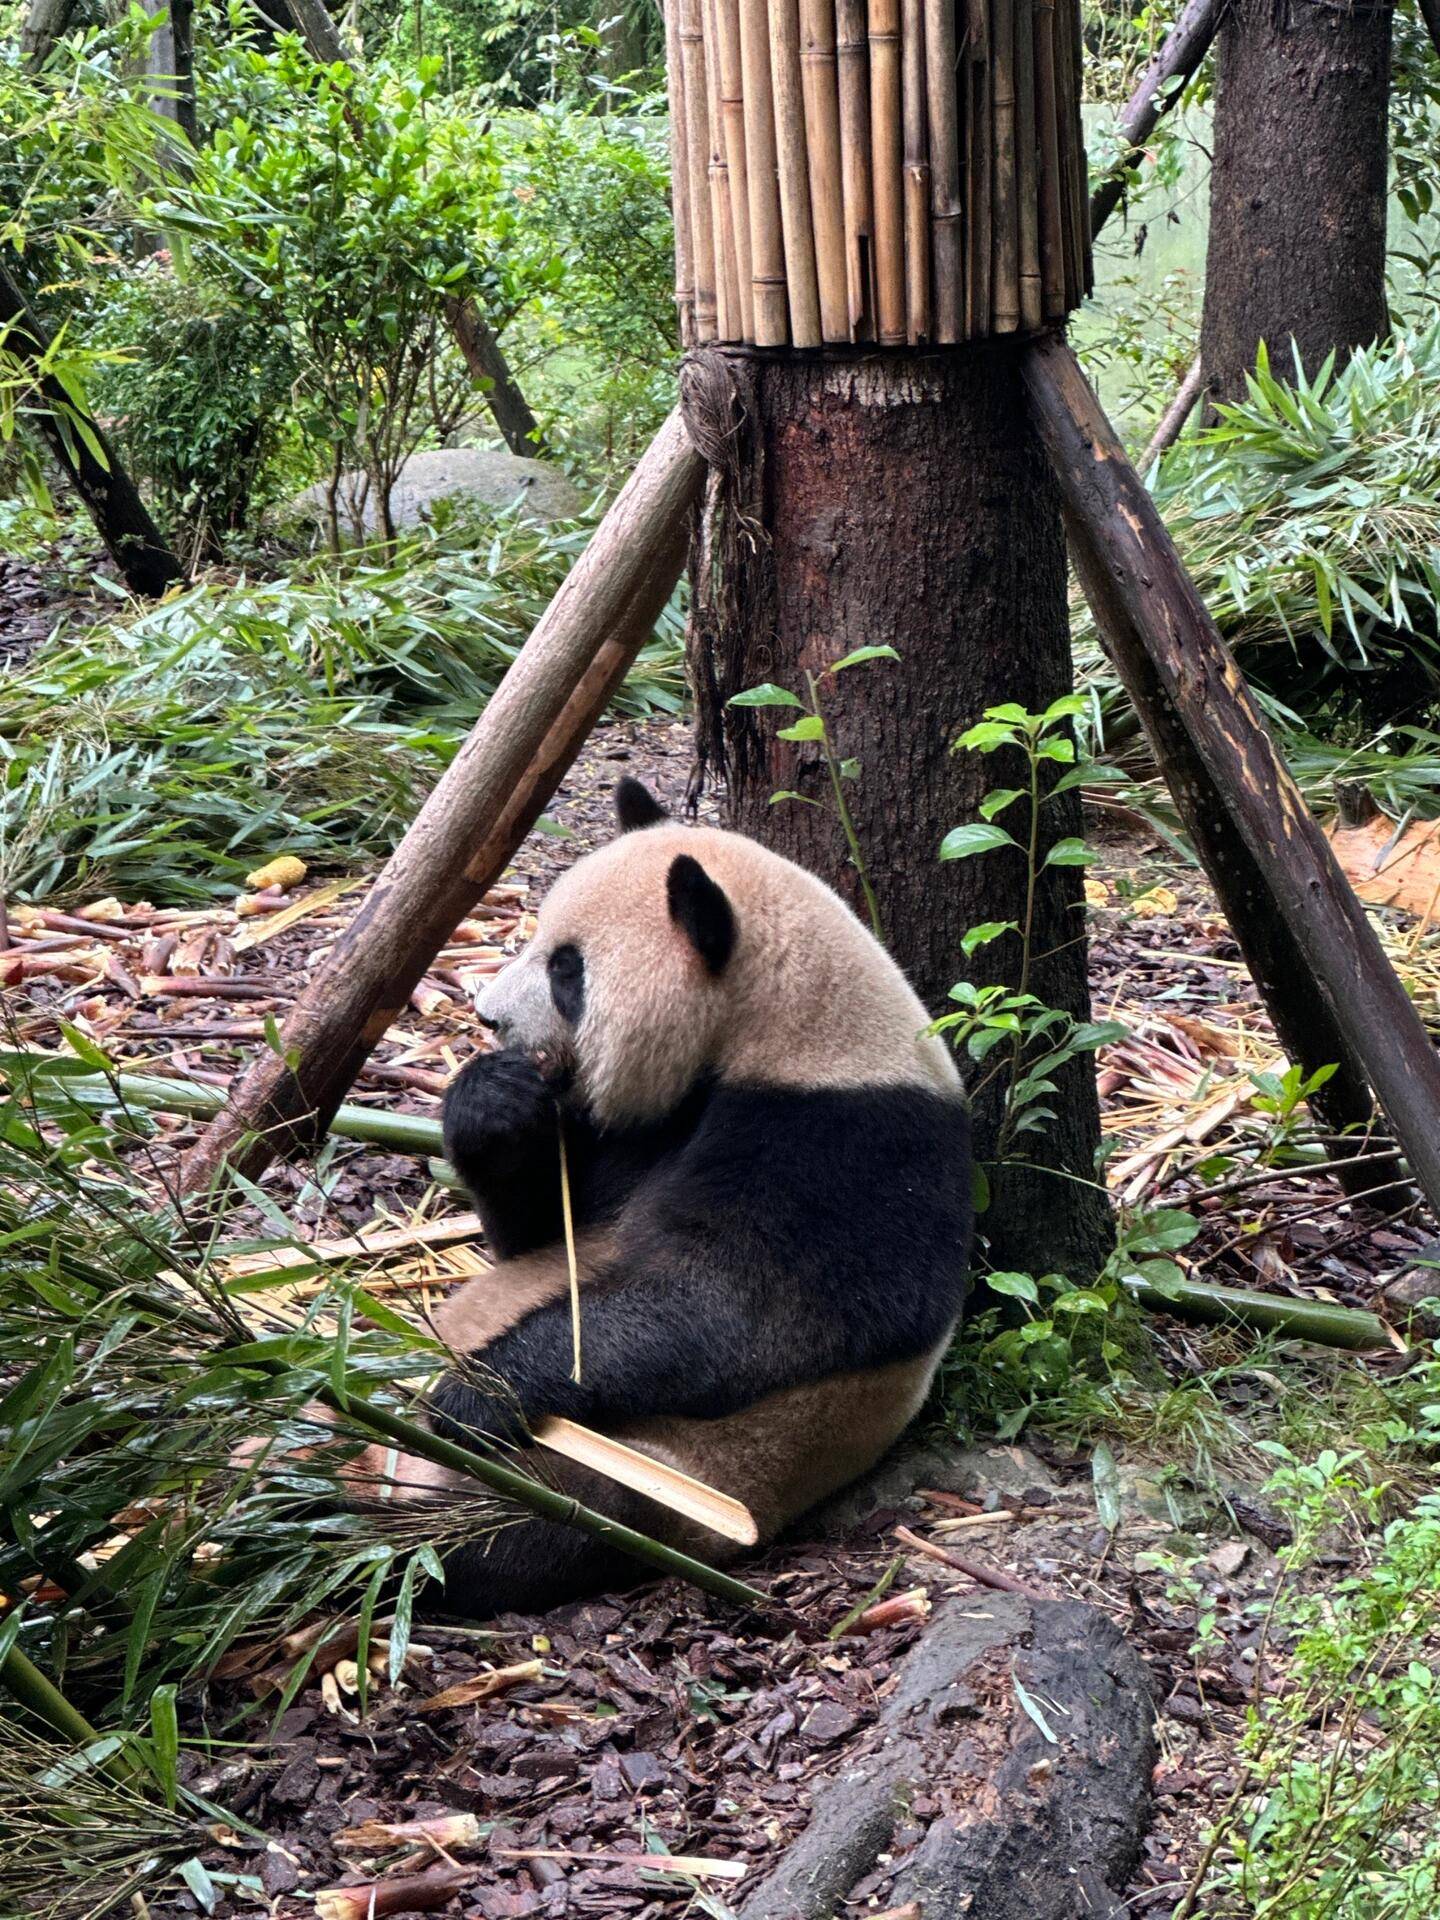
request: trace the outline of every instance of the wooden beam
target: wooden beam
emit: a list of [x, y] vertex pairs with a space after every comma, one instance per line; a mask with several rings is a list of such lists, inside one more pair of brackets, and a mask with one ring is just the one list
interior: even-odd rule
[[1332, 1023], [1350, 1059], [1366, 1074], [1431, 1207], [1440, 1206], [1440, 1057], [1273, 741], [1235, 660], [1204, 607], [1155, 506], [1067, 343], [1053, 336], [1028, 347], [1020, 363], [1034, 422], [1057, 475], [1069, 524], [1081, 540], [1100, 619], [1130, 682], [1158, 684], [1193, 745], [1195, 758], [1243, 843], [1318, 992], [1317, 1017]]
[[1227, 0], [1188, 0], [1176, 24], [1146, 69], [1120, 117], [1119, 130], [1123, 151], [1115, 166], [1096, 187], [1090, 199], [1090, 229], [1093, 240], [1125, 193], [1125, 178], [1160, 119], [1194, 75], [1214, 39]]
[[406, 1006], [409, 995], [455, 926], [498, 879], [556, 788], [643, 644], [680, 575], [705, 469], [676, 410], [661, 429], [382, 873], [366, 903], [294, 1006], [281, 1031], [281, 1051], [261, 1050], [185, 1162], [182, 1185], [190, 1195], [209, 1190], [227, 1163], [254, 1175], [286, 1144], [315, 1138], [324, 1128], [370, 1051]]

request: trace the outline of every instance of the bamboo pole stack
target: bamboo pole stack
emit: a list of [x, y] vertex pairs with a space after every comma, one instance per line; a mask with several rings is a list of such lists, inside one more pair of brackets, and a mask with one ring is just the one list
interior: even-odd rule
[[676, 236], [676, 293], [685, 344], [715, 340], [808, 350], [867, 342], [911, 348], [1036, 332], [1065, 318], [1091, 289], [1090, 227], [1080, 107], [1081, 26], [1078, 0], [666, 0]]

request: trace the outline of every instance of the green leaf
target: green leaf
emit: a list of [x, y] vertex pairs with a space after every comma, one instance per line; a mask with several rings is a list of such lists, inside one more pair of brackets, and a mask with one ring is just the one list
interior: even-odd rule
[[1040, 1301], [1039, 1291], [1033, 1276], [1020, 1272], [996, 1272], [984, 1276], [983, 1285], [990, 1291], [1007, 1297], [1016, 1298], [1038, 1306]]
[[900, 655], [891, 647], [887, 645], [863, 646], [853, 651], [831, 665], [828, 671], [833, 674], [839, 673], [857, 665], [878, 660], [900, 661]]
[[1098, 853], [1086, 847], [1082, 839], [1071, 837], [1057, 842], [1048, 852], [1042, 864], [1044, 868], [1055, 867], [1082, 867], [1092, 865], [1099, 857]]
[[111, 1075], [115, 1070], [114, 1063], [98, 1046], [69, 1021], [62, 1019], [57, 1022], [61, 1032], [74, 1054], [92, 1070]]
[[995, 921], [976, 925], [967, 931], [961, 941], [962, 951], [968, 957], [981, 947], [987, 945], [1010, 931], [1018, 931], [1018, 924], [1014, 921]]
[[1041, 1709], [1022, 1684], [1017, 1673], [1012, 1670], [1012, 1683], [1017, 1700], [1022, 1708], [1035, 1725], [1048, 1744], [1059, 1745], [1058, 1740]]
[[987, 753], [1006, 745], [1018, 745], [1022, 743], [1022, 735], [1013, 727], [993, 722], [979, 722], [957, 737], [955, 749]]
[[1016, 843], [1010, 834], [997, 826], [976, 822], [952, 829], [945, 837], [940, 847], [939, 858], [943, 861], [966, 858], [1003, 847], [1017, 847]]
[[803, 742], [823, 739], [825, 731], [823, 719], [819, 715], [808, 714], [795, 723], [777, 731], [777, 738], [787, 741]]
[[784, 707], [801, 708], [804, 704], [795, 694], [773, 683], [765, 683], [733, 695], [726, 704], [733, 707]]
[[972, 1204], [976, 1215], [983, 1214], [990, 1204], [991, 1192], [989, 1179], [985, 1169], [976, 1161], [972, 1166], [971, 1176], [972, 1194]]
[[1102, 1439], [1096, 1443], [1092, 1457], [1092, 1477], [1097, 1511], [1102, 1525], [1108, 1533], [1113, 1534], [1119, 1526], [1123, 1515], [1121, 1484], [1116, 1459], [1108, 1443]]
[[155, 1688], [150, 1701], [150, 1713], [152, 1736], [150, 1745], [153, 1758], [153, 1770], [162, 1790], [168, 1808], [175, 1809], [178, 1791], [178, 1764], [179, 1738], [176, 1700], [177, 1688], [173, 1682]]
[[983, 820], [990, 821], [1016, 801], [1025, 797], [1025, 789], [996, 789], [985, 796], [980, 803], [978, 810]]

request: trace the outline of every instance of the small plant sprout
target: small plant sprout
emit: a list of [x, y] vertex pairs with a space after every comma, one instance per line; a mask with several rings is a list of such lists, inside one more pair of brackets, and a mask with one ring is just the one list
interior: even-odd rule
[[[817, 744], [829, 778], [834, 810], [846, 842], [850, 862], [858, 876], [872, 930], [883, 945], [885, 937], [879, 908], [846, 796], [844, 782], [860, 779], [860, 761], [840, 756], [820, 699], [822, 683], [850, 669], [882, 660], [898, 661], [899, 656], [891, 646], [860, 646], [817, 673], [805, 672], [805, 698], [769, 682], [742, 691], [727, 702], [730, 706], [791, 708], [800, 710], [801, 717], [776, 733], [780, 741]], [[771, 804], [792, 800], [809, 806], [821, 806], [825, 803], [792, 789], [782, 789], [771, 795]]]

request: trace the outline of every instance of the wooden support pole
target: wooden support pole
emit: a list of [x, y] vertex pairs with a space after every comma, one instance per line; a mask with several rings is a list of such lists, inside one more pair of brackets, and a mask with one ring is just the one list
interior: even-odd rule
[[0, 265], [0, 346], [33, 369], [35, 400], [31, 417], [92, 519], [101, 538], [131, 592], [156, 599], [185, 577], [185, 570], [152, 520], [133, 482], [96, 421], [78, 407], [59, 379], [45, 369], [50, 336], [9, 273]]
[[[1304, 1065], [1340, 1063], [1366, 1074], [1431, 1207], [1440, 1206], [1440, 1060], [1413, 1005], [1286, 767], [1233, 658], [1200, 600], [1155, 506], [1067, 343], [1055, 336], [1029, 346], [1020, 363], [1035, 425], [1055, 469], [1072, 533], [1097, 600], [1097, 615], [1143, 713], [1155, 710], [1158, 687], [1194, 747], [1194, 758], [1233, 824], [1303, 965], [1303, 975], [1285, 984], [1286, 998], [1314, 1036], [1329, 1027], [1331, 1052]], [[1262, 918], [1251, 906], [1244, 923]]]
[[1142, 475], [1146, 474], [1155, 461], [1176, 443], [1205, 386], [1202, 358], [1197, 354], [1174, 397], [1166, 409], [1137, 464], [1138, 470]]
[[1115, 168], [1098, 184], [1090, 198], [1089, 221], [1092, 238], [1097, 234], [1125, 193], [1125, 179], [1163, 113], [1193, 77], [1215, 37], [1225, 0], [1188, 0], [1177, 22], [1150, 63], [1122, 113], [1118, 127], [1123, 153]]
[[20, 45], [22, 57], [29, 66], [36, 67], [43, 65], [57, 42], [64, 34], [76, 9], [77, 0], [30, 0], [20, 31]]
[[661, 429], [375, 884], [363, 908], [295, 1005], [282, 1028], [280, 1053], [265, 1049], [252, 1061], [224, 1112], [213, 1121], [184, 1163], [183, 1188], [191, 1197], [211, 1190], [227, 1165], [254, 1176], [284, 1146], [322, 1131], [371, 1050], [402, 1012], [413, 989], [454, 927], [499, 877], [563, 776], [650, 632], [683, 567], [690, 521], [705, 471], [676, 410]]

